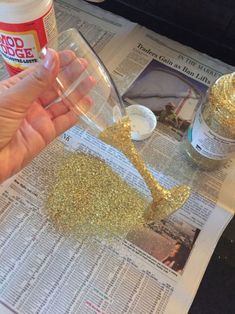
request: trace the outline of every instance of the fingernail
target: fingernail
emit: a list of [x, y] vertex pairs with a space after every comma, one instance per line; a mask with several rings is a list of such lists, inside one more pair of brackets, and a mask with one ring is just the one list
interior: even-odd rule
[[53, 50], [47, 49], [46, 54], [43, 60], [43, 65], [47, 70], [51, 70], [53, 68], [54, 64], [54, 55], [52, 51]]
[[80, 61], [84, 68], [86, 68], [88, 64], [88, 61], [84, 58], [79, 58]]
[[89, 76], [89, 80], [93, 87], [95, 85], [97, 81], [95, 77], [93, 76]]

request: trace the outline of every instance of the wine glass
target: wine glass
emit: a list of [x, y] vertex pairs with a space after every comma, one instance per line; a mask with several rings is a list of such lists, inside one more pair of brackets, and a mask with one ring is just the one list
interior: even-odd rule
[[[183, 205], [189, 195], [189, 187], [185, 186], [178, 186], [169, 190], [163, 188], [155, 178], [148, 170], [131, 140], [131, 126], [127, 116], [126, 111], [121, 98], [108, 72], [102, 62], [81, 34], [75, 29], [68, 29], [52, 39], [42, 51], [42, 55], [45, 55], [47, 49], [52, 48], [59, 53], [63, 53], [67, 52], [70, 56], [69, 61], [62, 66], [56, 79], [56, 83], [55, 88], [58, 94], [57, 99], [52, 101], [54, 103], [63, 101], [65, 105], [79, 115], [83, 127], [96, 136], [100, 138], [108, 144], [112, 145], [124, 153], [137, 169], [144, 179], [150, 190], [153, 197], [153, 206], [145, 214], [146, 220], [151, 221], [170, 214]], [[92, 98], [92, 104], [90, 107], [87, 94]], [[93, 80], [94, 84], [93, 88], [86, 88], [86, 86], [91, 86]]]

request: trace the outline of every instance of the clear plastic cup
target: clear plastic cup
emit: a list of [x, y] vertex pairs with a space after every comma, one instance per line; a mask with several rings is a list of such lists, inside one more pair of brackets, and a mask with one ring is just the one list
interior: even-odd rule
[[[56, 84], [55, 88], [58, 94], [58, 98], [52, 103], [62, 102], [70, 109], [74, 111], [80, 118], [82, 127], [88, 130], [96, 136], [107, 127], [121, 119], [126, 113], [122, 100], [107, 70], [102, 62], [97, 55], [84, 38], [76, 29], [69, 29], [60, 33], [50, 41], [48, 42], [47, 46], [42, 49], [42, 56], [45, 55], [48, 48], [52, 48], [58, 52], [65, 52], [73, 54], [72, 61], [68, 62], [65, 66], [61, 67], [58, 75], [56, 79]], [[92, 100], [90, 106], [88, 95]], [[88, 87], [93, 84], [91, 89]]]

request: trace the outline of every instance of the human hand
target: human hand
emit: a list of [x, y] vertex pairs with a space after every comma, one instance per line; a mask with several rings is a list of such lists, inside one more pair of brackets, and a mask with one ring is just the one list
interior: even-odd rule
[[[58, 96], [54, 86], [55, 80], [60, 68], [74, 75], [74, 60], [76, 63], [76, 69], [81, 73], [86, 67], [86, 61], [82, 59], [78, 60], [72, 51], [66, 51], [59, 54], [52, 50], [48, 50], [42, 63], [4, 81], [0, 82], [0, 183], [6, 179], [19, 171], [30, 161], [50, 142], [56, 137], [75, 124], [77, 120], [77, 116], [68, 107], [68, 105], [62, 102], [52, 103]], [[91, 106], [91, 99], [86, 95], [95, 83], [91, 77], [85, 82], [81, 83], [76, 92], [76, 96], [83, 106]], [[48, 108], [47, 105], [53, 103]]]

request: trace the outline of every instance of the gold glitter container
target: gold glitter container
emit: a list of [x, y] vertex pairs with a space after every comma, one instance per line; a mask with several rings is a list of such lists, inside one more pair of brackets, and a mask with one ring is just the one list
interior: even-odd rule
[[204, 101], [196, 113], [194, 121], [188, 131], [187, 138], [185, 143], [186, 153], [198, 166], [204, 170], [211, 170], [216, 169], [223, 165], [227, 160], [235, 155], [235, 72], [224, 75], [217, 80], [208, 90], [207, 94]]

